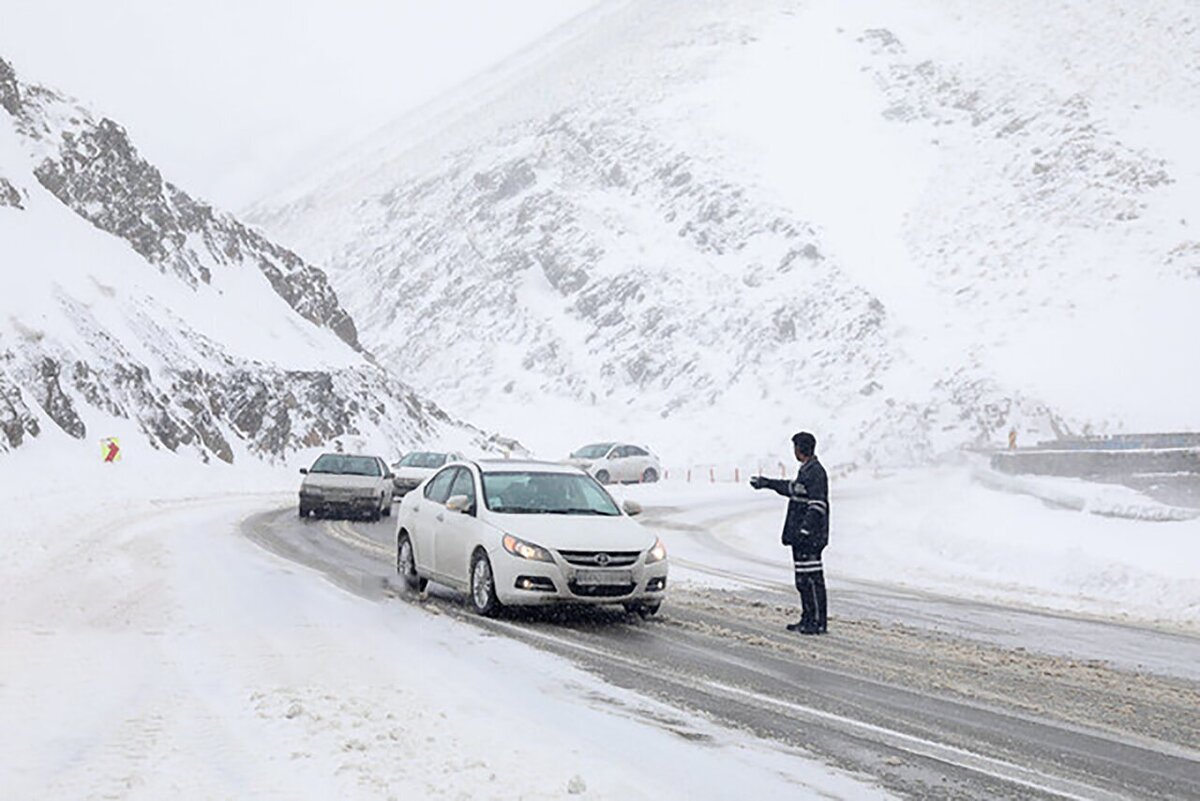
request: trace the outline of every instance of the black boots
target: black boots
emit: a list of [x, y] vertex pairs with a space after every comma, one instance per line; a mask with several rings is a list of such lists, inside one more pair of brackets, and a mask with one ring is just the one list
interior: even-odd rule
[[804, 620], [789, 624], [785, 627], [788, 631], [795, 632], [805, 635], [810, 635], [823, 633], [827, 630], [824, 628], [820, 628]]

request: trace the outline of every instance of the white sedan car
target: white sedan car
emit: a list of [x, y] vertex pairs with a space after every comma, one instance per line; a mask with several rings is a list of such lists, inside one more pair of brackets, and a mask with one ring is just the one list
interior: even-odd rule
[[505, 460], [455, 463], [445, 467], [402, 500], [397, 513], [397, 570], [408, 588], [421, 591], [430, 580], [467, 592], [477, 613], [491, 617], [505, 605], [586, 604], [623, 604], [628, 611], [648, 615], [657, 612], [665, 594], [668, 566], [664, 544], [630, 517], [641, 509], [630, 501], [622, 509], [593, 477], [569, 465]]
[[299, 515], [302, 519], [310, 514], [323, 515], [341, 514], [346, 515], [364, 515], [373, 520], [390, 515], [393, 495], [392, 475], [383, 460], [374, 456], [327, 453], [321, 455], [310, 468], [299, 470], [304, 475], [299, 492]]
[[614, 442], [604, 442], [585, 446], [570, 454], [567, 463], [577, 466], [589, 472], [603, 484], [614, 483], [650, 483], [658, 481], [662, 474], [661, 464], [657, 457], [645, 448], [636, 445]]

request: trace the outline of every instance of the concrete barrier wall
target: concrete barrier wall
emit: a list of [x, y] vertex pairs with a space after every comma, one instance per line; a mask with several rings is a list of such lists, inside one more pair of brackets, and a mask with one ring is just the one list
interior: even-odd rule
[[999, 452], [992, 455], [990, 464], [994, 469], [1011, 474], [1051, 475], [1084, 478], [1104, 478], [1153, 473], [1163, 474], [1186, 473], [1200, 474], [1200, 448], [1172, 448], [1168, 449], [1090, 450], [1034, 450]]

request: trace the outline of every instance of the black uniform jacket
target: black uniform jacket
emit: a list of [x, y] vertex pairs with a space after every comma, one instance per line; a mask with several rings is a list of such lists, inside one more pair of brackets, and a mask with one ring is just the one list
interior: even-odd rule
[[788, 509], [782, 536], [782, 543], [817, 553], [828, 543], [829, 521], [828, 480], [826, 471], [814, 456], [800, 467], [796, 479], [791, 481], [784, 479], [765, 479], [765, 485], [789, 499]]

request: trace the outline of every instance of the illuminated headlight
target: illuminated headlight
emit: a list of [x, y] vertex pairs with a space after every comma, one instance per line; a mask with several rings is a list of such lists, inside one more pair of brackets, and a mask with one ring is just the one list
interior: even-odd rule
[[502, 540], [502, 545], [507, 552], [520, 558], [537, 561], [553, 562], [553, 558], [547, 550], [539, 546], [521, 540], [511, 535], [505, 534]]
[[665, 560], [667, 556], [665, 547], [661, 540], [656, 538], [655, 544], [649, 551], [646, 558], [646, 564], [653, 564]]

